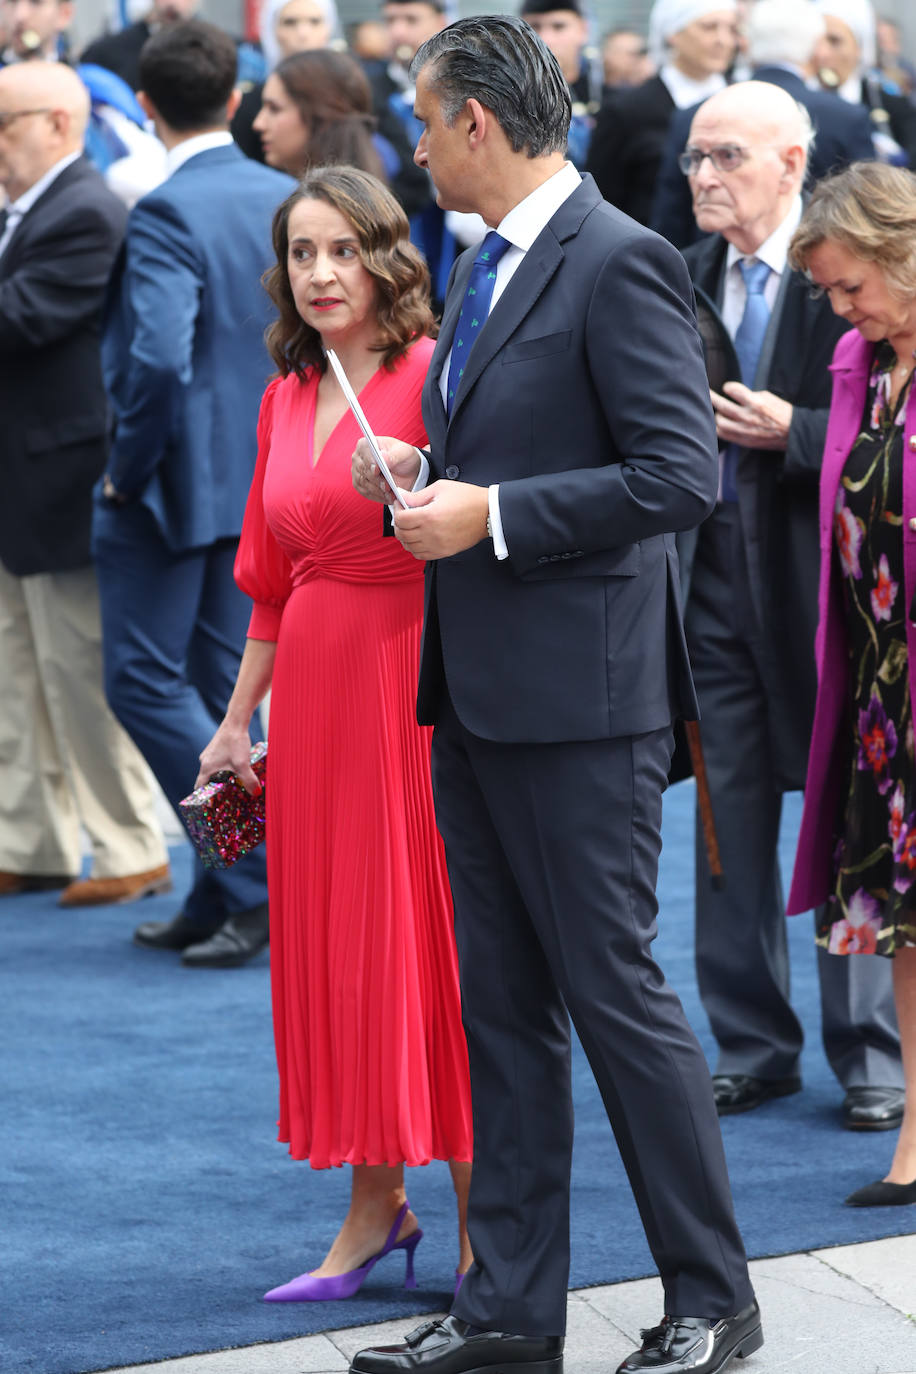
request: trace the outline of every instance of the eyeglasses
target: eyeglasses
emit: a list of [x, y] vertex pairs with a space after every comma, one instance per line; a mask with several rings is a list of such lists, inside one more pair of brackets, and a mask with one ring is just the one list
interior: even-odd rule
[[50, 107], [43, 107], [34, 109], [14, 111], [0, 111], [0, 132], [6, 130], [14, 121], [23, 117], [50, 112]]
[[697, 174], [704, 160], [708, 157], [717, 172], [726, 174], [735, 172], [751, 155], [749, 150], [738, 145], [720, 145], [707, 151], [689, 147], [678, 156], [678, 166], [684, 175], [689, 176]]

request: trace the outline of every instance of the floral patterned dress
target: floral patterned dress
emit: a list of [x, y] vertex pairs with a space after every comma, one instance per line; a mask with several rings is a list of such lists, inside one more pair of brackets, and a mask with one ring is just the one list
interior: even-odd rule
[[835, 887], [820, 917], [817, 942], [836, 954], [873, 953], [892, 956], [898, 947], [916, 944], [916, 778], [912, 708], [909, 684], [903, 566], [903, 428], [909, 379], [893, 408], [890, 403], [891, 378], [898, 359], [885, 340], [876, 347], [862, 429], [847, 459], [837, 496], [834, 532], [843, 584], [850, 660], [852, 755], [835, 859]]

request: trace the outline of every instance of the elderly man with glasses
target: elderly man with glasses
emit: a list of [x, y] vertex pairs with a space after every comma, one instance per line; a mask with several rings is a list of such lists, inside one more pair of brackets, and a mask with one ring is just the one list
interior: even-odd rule
[[[808, 112], [774, 83], [749, 81], [729, 88], [707, 100], [695, 115], [680, 166], [688, 179], [698, 226], [710, 236], [685, 252], [696, 290], [720, 445], [720, 485], [718, 505], [700, 529], [678, 539], [687, 594], [686, 629], [701, 709], [705, 756], [725, 873], [725, 889], [713, 890], [699, 827], [696, 863], [697, 968], [700, 991], [720, 1051], [713, 1082], [719, 1114], [742, 1113], [800, 1089], [801, 1025], [789, 1001], [789, 965], [777, 849], [783, 792], [803, 788], [815, 697], [814, 641], [818, 571], [818, 483], [830, 393], [828, 367], [836, 340], [846, 327], [786, 262], [787, 246], [802, 214], [801, 194], [812, 133]], [[890, 979], [882, 961], [834, 959], [818, 951], [823, 1035], [828, 1060], [845, 1091], [844, 1124], [851, 1129], [882, 1130], [898, 1125], [903, 1107], [902, 1078]]]

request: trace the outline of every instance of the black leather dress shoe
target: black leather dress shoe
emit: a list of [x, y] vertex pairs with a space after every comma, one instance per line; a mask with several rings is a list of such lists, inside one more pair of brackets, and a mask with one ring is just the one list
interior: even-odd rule
[[762, 1346], [763, 1337], [759, 1307], [755, 1301], [736, 1315], [716, 1321], [702, 1318], [665, 1316], [659, 1326], [642, 1332], [643, 1345], [618, 1367], [616, 1374], [714, 1374], [724, 1370], [734, 1357], [744, 1359]]
[[843, 1124], [846, 1129], [860, 1131], [880, 1131], [894, 1129], [900, 1126], [903, 1117], [905, 1093], [902, 1088], [875, 1086], [859, 1086], [848, 1089], [843, 1104]]
[[245, 911], [236, 913], [228, 918], [224, 923], [209, 939], [186, 948], [182, 956], [182, 963], [188, 967], [225, 968], [241, 966], [256, 956], [269, 943], [269, 923], [267, 902]]
[[183, 913], [179, 913], [171, 922], [148, 921], [135, 928], [133, 939], [135, 943], [150, 948], [177, 951], [181, 951], [208, 939], [219, 927], [223, 918], [218, 922], [206, 924], [192, 920]]
[[719, 1115], [737, 1114], [755, 1109], [770, 1099], [791, 1095], [800, 1091], [802, 1082], [798, 1077], [770, 1080], [739, 1074], [726, 1075], [714, 1075], [712, 1079], [715, 1104]]
[[511, 1368], [515, 1374], [563, 1374], [563, 1336], [522, 1336], [482, 1330], [451, 1315], [441, 1320], [424, 1323], [397, 1345], [369, 1348], [356, 1353], [350, 1366], [351, 1374], [476, 1374], [480, 1371]]
[[857, 1207], [891, 1206], [916, 1204], [916, 1180], [908, 1184], [898, 1184], [882, 1180], [861, 1188], [845, 1199], [845, 1205]]

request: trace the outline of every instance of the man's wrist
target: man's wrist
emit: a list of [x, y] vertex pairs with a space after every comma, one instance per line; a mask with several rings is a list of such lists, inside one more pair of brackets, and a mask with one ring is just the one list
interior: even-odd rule
[[126, 495], [118, 491], [110, 475], [106, 472], [103, 476], [102, 481], [102, 492], [103, 496], [111, 505], [120, 506], [124, 505], [128, 499]]

